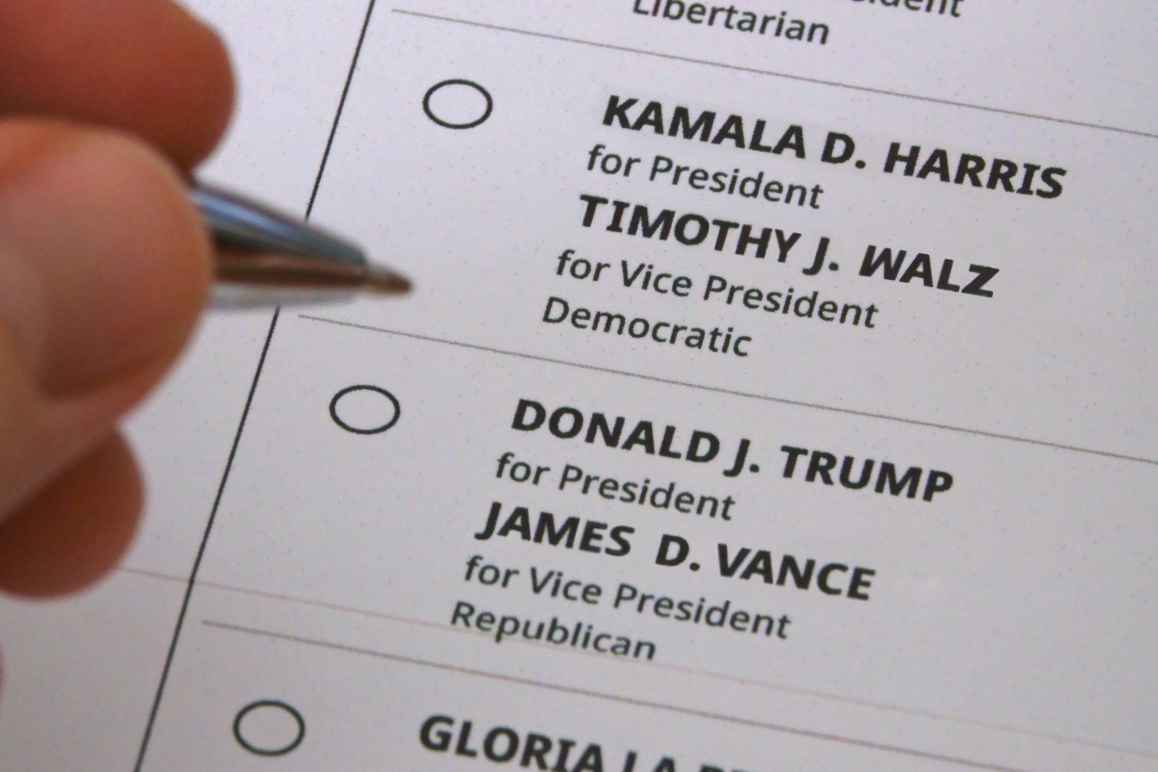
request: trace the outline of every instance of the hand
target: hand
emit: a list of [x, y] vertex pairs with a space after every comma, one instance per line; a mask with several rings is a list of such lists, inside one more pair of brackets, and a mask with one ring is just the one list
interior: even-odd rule
[[112, 566], [131, 540], [141, 507], [142, 483], [116, 422], [156, 384], [178, 355], [203, 305], [211, 275], [210, 240], [186, 197], [183, 175], [213, 149], [229, 118], [233, 86], [227, 57], [217, 36], [167, 0], [3, 0], [0, 4], [0, 589], [31, 595], [51, 595], [78, 589]]

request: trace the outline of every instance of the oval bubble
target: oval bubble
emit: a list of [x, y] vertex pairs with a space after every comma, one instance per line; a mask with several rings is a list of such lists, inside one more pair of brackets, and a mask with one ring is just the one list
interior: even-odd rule
[[[423, 110], [427, 117], [440, 126], [445, 128], [461, 130], [477, 127], [489, 118], [493, 109], [493, 100], [489, 92], [482, 86], [476, 82], [464, 79], [448, 79], [435, 84], [428, 89], [422, 101]], [[435, 95], [439, 95], [437, 109], [433, 104]]]
[[248, 752], [261, 756], [283, 756], [295, 750], [303, 741], [305, 734], [305, 722], [300, 712], [287, 703], [276, 700], [259, 700], [244, 706], [237, 714], [233, 723], [233, 734], [238, 743]]
[[400, 404], [393, 394], [380, 387], [367, 384], [360, 384], [341, 389], [333, 397], [329, 406], [329, 412], [332, 419], [338, 426], [352, 433], [369, 435], [385, 432], [396, 424], [400, 416]]

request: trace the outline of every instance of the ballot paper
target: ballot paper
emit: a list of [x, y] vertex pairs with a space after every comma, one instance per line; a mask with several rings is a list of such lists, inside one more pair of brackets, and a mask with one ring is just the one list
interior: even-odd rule
[[148, 523], [122, 570], [94, 592], [58, 606], [0, 605], [6, 679], [0, 703], [0, 764], [4, 769], [677, 771], [1158, 769], [1158, 609], [1154, 608], [1158, 543], [1158, 239], [1154, 234], [1158, 141], [1153, 59], [1158, 14], [1150, 4], [980, 0], [842, 0], [725, 4], [665, 0], [214, 3], [195, 3], [234, 44], [242, 88], [238, 125], [207, 175], [263, 194], [365, 244], [375, 257], [413, 277], [413, 296], [211, 319], [179, 374], [131, 425], [151, 488]]

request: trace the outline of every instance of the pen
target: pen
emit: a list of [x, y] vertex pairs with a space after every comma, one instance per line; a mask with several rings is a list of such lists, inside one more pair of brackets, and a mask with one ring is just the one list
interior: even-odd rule
[[237, 194], [196, 181], [190, 194], [217, 246], [216, 279], [213, 291], [213, 303], [219, 307], [260, 306], [342, 299], [363, 293], [394, 295], [406, 293], [411, 287], [409, 280], [391, 269], [370, 262], [361, 248], [348, 240]]

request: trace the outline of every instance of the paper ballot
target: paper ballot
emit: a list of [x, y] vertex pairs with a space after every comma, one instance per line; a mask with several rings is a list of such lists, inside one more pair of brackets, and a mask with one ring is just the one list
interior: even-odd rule
[[180, 372], [131, 424], [151, 489], [147, 525], [122, 569], [93, 592], [59, 605], [0, 605], [6, 679], [0, 705], [0, 765], [3, 769], [680, 771], [1158, 769], [1158, 614], [1153, 601], [1158, 543], [1158, 268], [1154, 218], [1158, 149], [1153, 56], [1158, 17], [1150, 4], [975, 0], [703, 3], [677, 0], [333, 2], [194, 3], [232, 43], [242, 88], [235, 130], [205, 176], [264, 195], [352, 238], [415, 281], [411, 297], [210, 318]]

